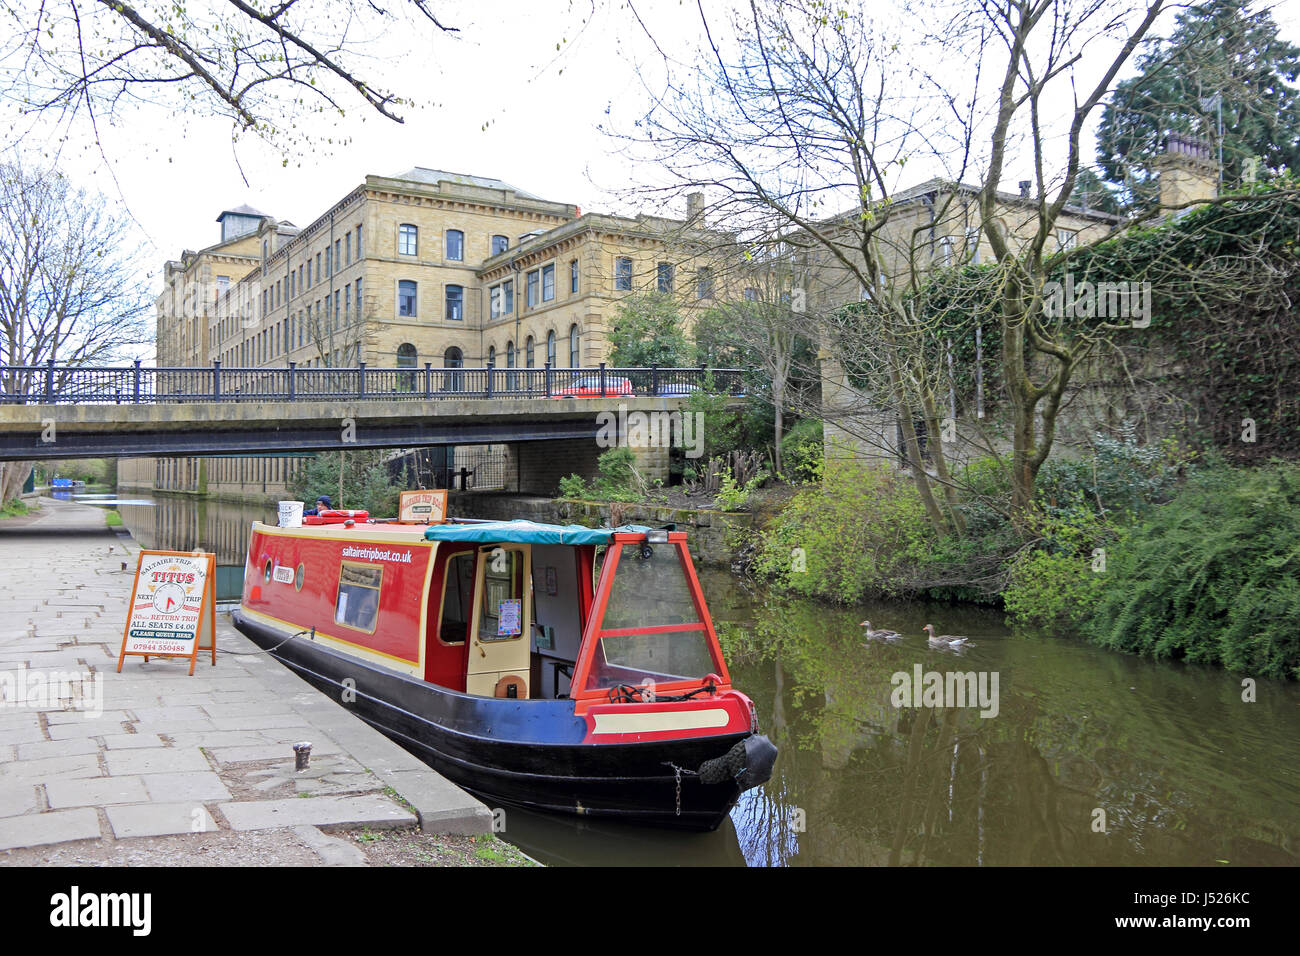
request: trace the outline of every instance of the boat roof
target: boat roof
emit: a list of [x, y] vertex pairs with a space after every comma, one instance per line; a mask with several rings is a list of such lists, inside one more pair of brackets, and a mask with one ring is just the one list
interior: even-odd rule
[[446, 524], [429, 527], [424, 533], [425, 539], [433, 541], [459, 541], [481, 543], [512, 542], [538, 544], [583, 545], [607, 545], [616, 533], [643, 534], [651, 530], [648, 526], [626, 525], [616, 528], [589, 528], [574, 524], [566, 525], [545, 524], [524, 520], [513, 520], [467, 524]]

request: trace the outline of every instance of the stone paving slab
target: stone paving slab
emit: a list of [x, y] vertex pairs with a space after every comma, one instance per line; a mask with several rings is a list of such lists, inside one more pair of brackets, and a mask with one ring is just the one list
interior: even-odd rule
[[0, 784], [0, 818], [35, 812], [40, 804], [37, 798], [37, 784]]
[[103, 755], [110, 774], [136, 774], [173, 773], [211, 770], [211, 766], [199, 748], [148, 748], [108, 751]]
[[193, 802], [168, 804], [155, 802], [144, 804], [128, 804], [107, 807], [105, 811], [115, 838], [122, 839], [136, 837], [159, 836], [213, 831], [219, 828], [206, 808]]
[[53, 780], [46, 782], [45, 789], [50, 808], [55, 809], [85, 806], [104, 806], [109, 804], [141, 802], [149, 798], [140, 777], [115, 776], [65, 780]]
[[216, 773], [212, 771], [146, 774], [142, 778], [150, 799], [161, 803], [179, 801], [212, 801], [232, 799], [232, 795]]
[[91, 807], [18, 816], [0, 819], [0, 850], [46, 845], [88, 839], [98, 839], [101, 835], [97, 811]]
[[340, 797], [317, 797], [264, 801], [246, 801], [220, 804], [218, 808], [235, 830], [252, 830], [307, 825], [337, 827], [364, 826], [387, 828], [413, 825], [419, 821], [415, 815], [399, 807], [384, 795], [372, 794], [360, 796]]
[[0, 785], [9, 782], [43, 782], [48, 779], [95, 777], [102, 775], [97, 754], [78, 755], [16, 762], [0, 766]]

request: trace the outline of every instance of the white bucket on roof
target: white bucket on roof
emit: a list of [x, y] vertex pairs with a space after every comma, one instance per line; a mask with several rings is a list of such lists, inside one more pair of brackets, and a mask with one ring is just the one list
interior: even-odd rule
[[279, 527], [301, 527], [304, 507], [304, 502], [298, 501], [279, 501], [278, 523]]

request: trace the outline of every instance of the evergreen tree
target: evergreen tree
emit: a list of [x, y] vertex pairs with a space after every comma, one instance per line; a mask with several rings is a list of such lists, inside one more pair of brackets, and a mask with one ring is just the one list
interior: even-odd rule
[[1155, 162], [1167, 133], [1175, 130], [1204, 138], [1219, 149], [1219, 96], [1222, 105], [1224, 184], [1233, 185], [1243, 181], [1247, 160], [1258, 158], [1258, 175], [1300, 170], [1300, 92], [1294, 84], [1300, 72], [1300, 48], [1281, 39], [1275, 22], [1267, 10], [1253, 13], [1230, 0], [1210, 0], [1180, 12], [1171, 38], [1151, 41], [1137, 63], [1139, 74], [1120, 83], [1104, 110], [1098, 133], [1098, 163], [1105, 181], [1124, 187], [1131, 202], [1145, 206], [1156, 196]]

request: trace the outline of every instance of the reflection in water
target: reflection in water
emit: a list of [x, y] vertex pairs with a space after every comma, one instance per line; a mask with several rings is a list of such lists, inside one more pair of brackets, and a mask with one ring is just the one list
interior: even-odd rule
[[[765, 726], [782, 749], [772, 781], [732, 814], [743, 853], [753, 864], [980, 865], [1187, 865], [1300, 863], [1299, 688], [1292, 684], [1260, 683], [1257, 703], [1242, 703], [1240, 678], [1220, 671], [1137, 660], [1058, 638], [1011, 636], [995, 614], [921, 605], [874, 606], [842, 612], [802, 602], [773, 601], [733, 602], [720, 626], [735, 682], [754, 698]], [[920, 664], [925, 671], [998, 672], [1001, 707], [996, 717], [980, 718], [978, 708], [896, 708], [891, 701], [891, 676]], [[977, 646], [960, 656], [929, 648], [920, 627], [941, 615], [946, 629], [975, 637]], [[864, 644], [857, 622], [865, 616], [908, 635], [898, 645]], [[720, 588], [737, 591], [734, 578], [706, 574], [703, 583], [711, 601]], [[1105, 812], [1105, 832], [1094, 831], [1099, 809]]]
[[[845, 610], [751, 594], [726, 572], [704, 570], [700, 579], [726, 648], [734, 684], [754, 699], [763, 728], [780, 749], [772, 780], [746, 793], [728, 821], [713, 834], [686, 834], [508, 810], [505, 838], [552, 865], [1191, 865], [1300, 864], [1300, 686], [1260, 681], [1257, 703], [1242, 703], [1240, 677], [1215, 670], [1144, 661], [1050, 636], [1012, 636], [997, 612], [943, 605], [883, 604]], [[273, 508], [159, 496], [152, 504], [115, 504], [138, 541], [147, 548], [216, 550], [224, 597], [238, 598], [251, 521], [274, 520]], [[998, 672], [1000, 695], [997, 717], [980, 718], [978, 708], [897, 708], [891, 701], [893, 673], [911, 673], [917, 663], [926, 671]], [[932, 621], [939, 632], [971, 635], [977, 646], [960, 655], [929, 648], [920, 628]], [[897, 644], [864, 643], [860, 620], [905, 634]], [[1098, 809], [1105, 812], [1105, 832], [1093, 831]]]

